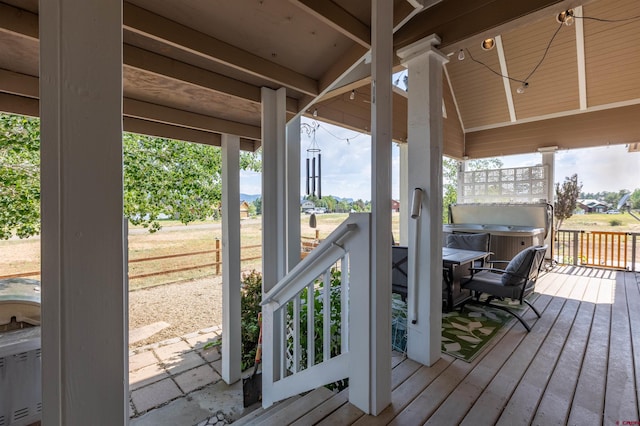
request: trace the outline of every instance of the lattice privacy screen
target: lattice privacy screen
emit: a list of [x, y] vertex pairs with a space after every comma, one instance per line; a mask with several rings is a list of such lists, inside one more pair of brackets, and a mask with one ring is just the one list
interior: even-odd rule
[[544, 165], [536, 166], [461, 172], [458, 179], [458, 203], [500, 203], [504, 202], [519, 203], [532, 203], [550, 200], [552, 194], [548, 194], [548, 166]]

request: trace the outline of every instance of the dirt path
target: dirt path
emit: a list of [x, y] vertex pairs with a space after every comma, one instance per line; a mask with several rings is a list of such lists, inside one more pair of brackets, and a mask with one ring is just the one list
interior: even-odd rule
[[147, 338], [129, 345], [131, 349], [179, 336], [216, 325], [222, 325], [222, 278], [218, 276], [209, 278], [158, 286], [130, 292], [129, 297], [129, 329], [133, 330], [159, 322], [165, 322], [171, 325]]

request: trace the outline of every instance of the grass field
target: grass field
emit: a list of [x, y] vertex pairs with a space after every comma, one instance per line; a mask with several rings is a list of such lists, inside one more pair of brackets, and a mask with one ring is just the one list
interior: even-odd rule
[[[220, 222], [200, 222], [186, 226], [174, 221], [166, 221], [161, 231], [151, 234], [142, 229], [131, 227], [129, 238], [129, 259], [133, 260], [159, 256], [214, 250], [215, 240], [221, 238], [221, 229]], [[23, 240], [15, 239], [0, 242], [0, 275], [28, 272], [37, 272], [40, 268], [40, 237], [35, 237]], [[575, 230], [623, 232], [640, 233], [640, 223], [627, 213], [613, 215], [601, 214], [575, 215], [564, 222], [562, 229]], [[181, 257], [144, 262], [134, 262], [130, 264], [129, 271], [130, 276], [191, 267], [216, 262], [216, 253], [209, 253], [193, 256]], [[189, 270], [130, 280], [131, 290], [173, 282], [193, 279], [215, 274], [215, 266], [209, 266]], [[261, 244], [261, 222], [259, 218], [241, 220], [241, 246], [253, 246]], [[317, 228], [320, 234], [320, 238], [324, 238], [346, 218], [347, 214], [317, 214]], [[308, 226], [309, 215], [301, 215], [301, 236], [312, 237], [316, 231]], [[241, 258], [261, 257], [261, 248], [242, 249]], [[262, 268], [260, 259], [245, 262], [241, 265], [245, 271]], [[394, 238], [399, 242], [399, 213], [393, 213], [393, 222]], [[611, 226], [613, 220], [618, 221], [621, 225]]]

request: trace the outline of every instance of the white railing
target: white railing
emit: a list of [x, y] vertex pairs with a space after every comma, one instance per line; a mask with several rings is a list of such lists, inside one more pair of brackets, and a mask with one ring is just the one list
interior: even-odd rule
[[[368, 348], [354, 347], [349, 336], [360, 331], [355, 328], [362, 322], [350, 319], [367, 313], [369, 308], [370, 214], [353, 214], [263, 297], [263, 407], [268, 407], [275, 402], [327, 384], [353, 377], [350, 383], [350, 394], [369, 390], [356, 388], [369, 384], [359, 379], [364, 374], [369, 375]], [[356, 363], [354, 357], [362, 357]]]

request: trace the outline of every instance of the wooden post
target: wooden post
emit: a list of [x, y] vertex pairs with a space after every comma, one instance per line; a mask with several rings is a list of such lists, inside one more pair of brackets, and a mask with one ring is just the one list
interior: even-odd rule
[[398, 55], [408, 68], [411, 87], [409, 92], [408, 115], [408, 196], [417, 188], [422, 189], [422, 214], [417, 218], [409, 219], [408, 234], [408, 332], [407, 351], [410, 358], [426, 365], [433, 365], [440, 357], [442, 302], [442, 164], [443, 138], [442, 95], [442, 69], [448, 58], [433, 47], [441, 42], [435, 34], [397, 51]]
[[[241, 301], [240, 278], [240, 181], [239, 163], [240, 141], [239, 136], [222, 134], [222, 182], [223, 186], [222, 197], [222, 223], [223, 295], [222, 346], [222, 378], [228, 384], [234, 383], [240, 379], [241, 371]], [[220, 240], [216, 240], [216, 258], [220, 258]], [[218, 271], [221, 265], [217, 262], [216, 267]]]
[[221, 264], [220, 260], [221, 258], [221, 254], [220, 239], [216, 237], [215, 242], [215, 260], [216, 266], [215, 264], [216, 275], [220, 275], [221, 269]]
[[126, 237], [123, 223], [122, 132], [122, 1], [48, 0], [40, 3], [40, 74], [42, 257], [42, 388], [43, 404], [42, 423], [48, 425], [128, 425], [128, 319], [126, 273]]

